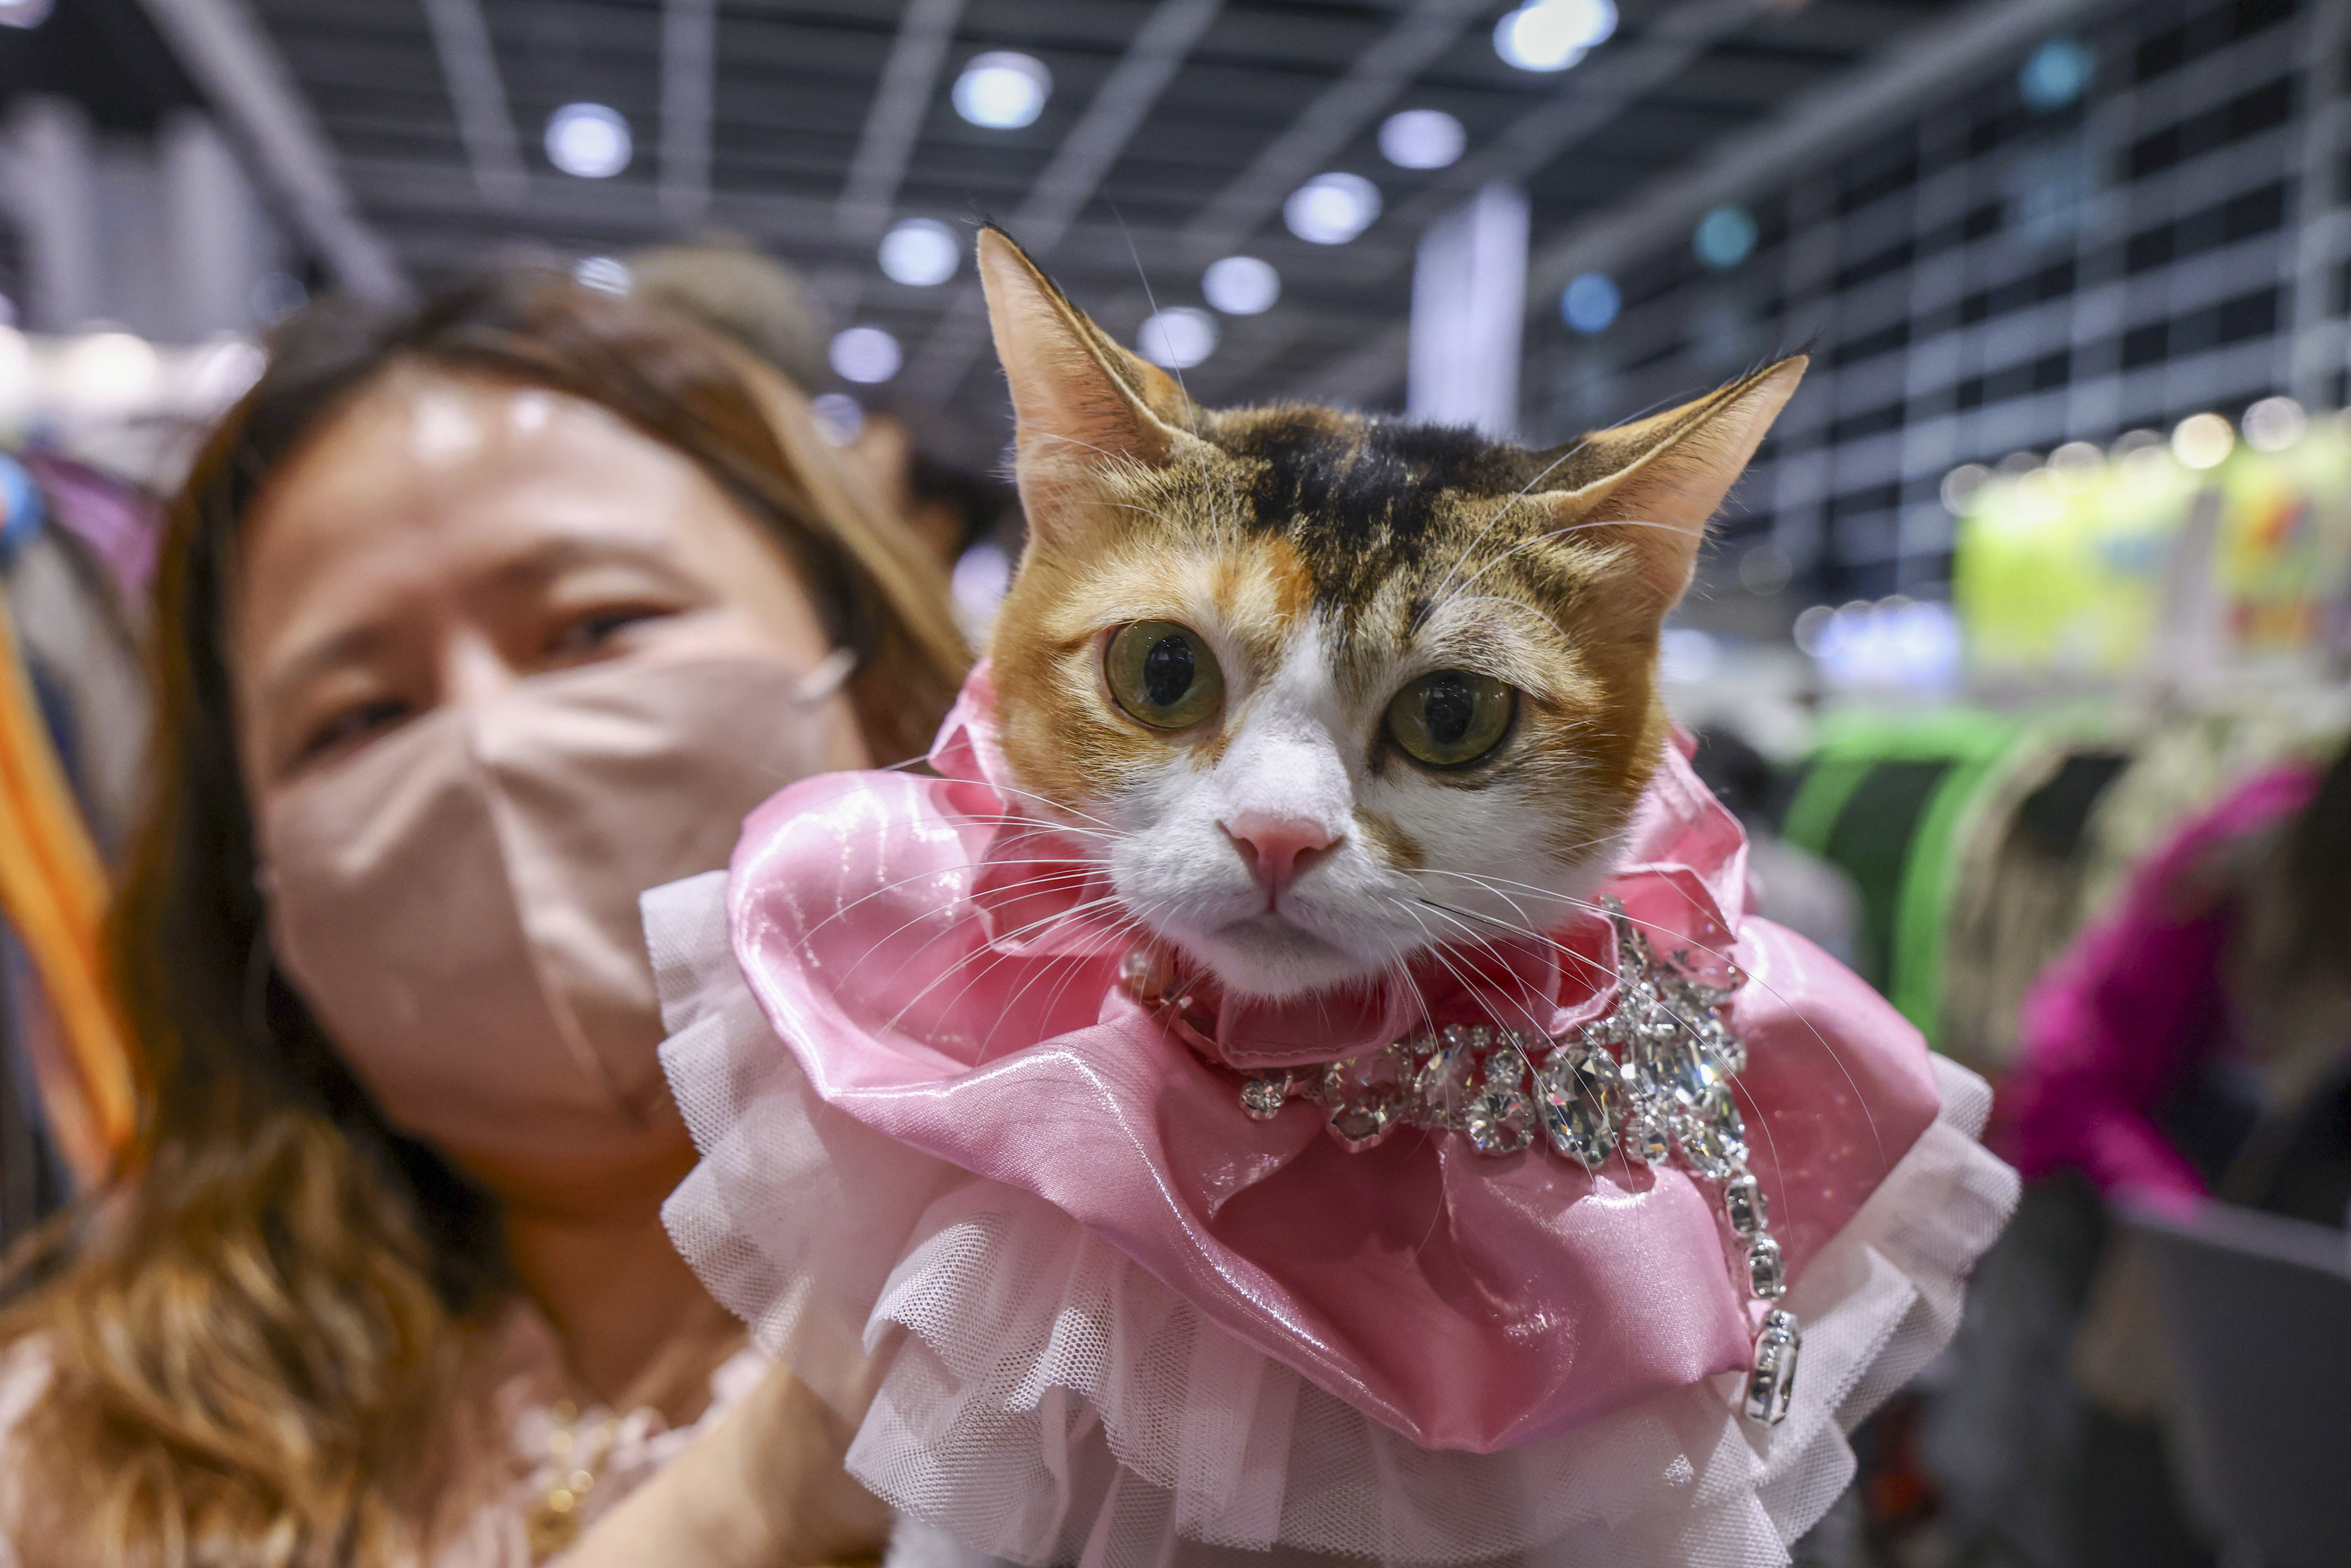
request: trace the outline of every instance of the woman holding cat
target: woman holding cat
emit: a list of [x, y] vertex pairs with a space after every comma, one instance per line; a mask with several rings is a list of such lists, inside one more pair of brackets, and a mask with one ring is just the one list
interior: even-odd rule
[[407, 1564], [513, 1568], [593, 1541], [614, 1503], [693, 1440], [697, 1425], [755, 1433], [762, 1452], [762, 1561], [822, 1561], [876, 1550], [887, 1516], [839, 1469], [847, 1426], [755, 1351], [672, 1251], [658, 1205], [696, 1157], [653, 1057], [662, 1031], [635, 913], [641, 889], [726, 862], [744, 811], [792, 778], [919, 753], [960, 679], [963, 653], [936, 571], [833, 464], [796, 392], [693, 329], [549, 275], [513, 274], [460, 287], [402, 313], [320, 308], [283, 334], [264, 376], [212, 437], [176, 502], [157, 608], [158, 782], [110, 932], [144, 1101], [138, 1136], [115, 1183], [15, 1268], [0, 1334], [0, 1562], [46, 1568], [98, 1564]]

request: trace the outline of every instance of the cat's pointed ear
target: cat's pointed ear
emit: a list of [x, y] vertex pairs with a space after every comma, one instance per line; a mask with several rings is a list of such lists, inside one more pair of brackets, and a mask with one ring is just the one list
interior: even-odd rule
[[1008, 378], [1018, 424], [1018, 452], [1025, 480], [1036, 470], [1061, 473], [1123, 459], [1156, 466], [1170, 460], [1191, 412], [1182, 391], [1166, 374], [1116, 344], [1077, 308], [1004, 232], [990, 225], [981, 229], [976, 249], [995, 342]]
[[1795, 389], [1809, 361], [1801, 354], [1782, 360], [1681, 407], [1585, 436], [1572, 452], [1573, 473], [1597, 476], [1573, 490], [1556, 494], [1555, 509], [1622, 541], [1637, 565], [1638, 577], [1663, 612], [1677, 602], [1691, 580], [1708, 522], [1722, 503]]

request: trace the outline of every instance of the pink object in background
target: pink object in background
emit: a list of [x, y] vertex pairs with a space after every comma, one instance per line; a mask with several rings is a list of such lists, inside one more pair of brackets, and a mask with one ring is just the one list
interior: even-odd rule
[[[1319, 1109], [1295, 1103], [1262, 1124], [1239, 1113], [1237, 1078], [1177, 1041], [1118, 988], [1116, 970], [1136, 933], [1097, 903], [1109, 888], [1012, 802], [992, 740], [992, 690], [977, 671], [932, 755], [940, 779], [883, 772], [829, 776], [793, 785], [750, 817], [732, 867], [728, 904], [735, 953], [762, 1010], [823, 1102], [902, 1145], [1041, 1199], [1144, 1269], [1216, 1327], [1424, 1448], [1488, 1453], [1541, 1439], [1749, 1362], [1751, 1322], [1710, 1193], [1677, 1166], [1582, 1168], [1542, 1149], [1496, 1160], [1454, 1138], [1404, 1132], [1368, 1154], [1348, 1154], [1322, 1134]], [[1623, 868], [1604, 883], [1663, 949], [1726, 952], [1750, 976], [1728, 1015], [1751, 1053], [1736, 1092], [1792, 1278], [1839, 1231], [1938, 1114], [1937, 1080], [1918, 1035], [1858, 978], [1793, 935], [1743, 916], [1744, 841], [1737, 825], [1670, 749], [1633, 827]], [[1587, 915], [1556, 936], [1598, 966], [1564, 967], [1535, 946], [1431, 994], [1439, 1021], [1479, 1021], [1495, 1001], [1539, 1009], [1554, 1030], [1606, 1009], [1614, 940], [1604, 921]], [[1381, 1044], [1421, 1019], [1418, 1005], [1382, 991], [1344, 1010], [1344, 1027], [1316, 1034], [1283, 1009], [1220, 1005], [1217, 1033], [1227, 1055], [1248, 1066], [1333, 1059]]]
[[2225, 844], [2301, 811], [2316, 789], [2319, 775], [2309, 768], [2292, 768], [2256, 777], [2183, 830], [2137, 873], [2122, 907], [2082, 936], [2031, 991], [2024, 1005], [2022, 1060], [2001, 1092], [2020, 1171], [2029, 1180], [2065, 1169], [2081, 1170], [2104, 1195], [2122, 1195], [2173, 1216], [2193, 1211], [2208, 1194], [2203, 1178], [2155, 1124], [2151, 1113], [2203, 1064], [2237, 1048], [2229, 1021], [2222, 967], [2230, 920], [2224, 903], [2193, 889], [2194, 875]]

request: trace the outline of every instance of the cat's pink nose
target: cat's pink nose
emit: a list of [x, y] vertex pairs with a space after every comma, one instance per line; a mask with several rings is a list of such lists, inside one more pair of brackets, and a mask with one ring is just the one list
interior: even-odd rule
[[1315, 859], [1330, 849], [1335, 839], [1320, 824], [1300, 818], [1271, 817], [1243, 813], [1222, 824], [1251, 874], [1267, 892], [1269, 910], [1274, 906], [1283, 890]]

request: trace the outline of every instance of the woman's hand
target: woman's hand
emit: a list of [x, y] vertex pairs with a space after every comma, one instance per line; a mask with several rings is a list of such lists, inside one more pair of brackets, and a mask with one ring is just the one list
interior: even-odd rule
[[877, 1559], [888, 1541], [891, 1511], [847, 1475], [841, 1462], [854, 1429], [785, 1367], [777, 1366], [754, 1393], [595, 1525], [560, 1560], [561, 1568], [641, 1568], [649, 1563], [677, 1564], [681, 1568], [806, 1568]]

